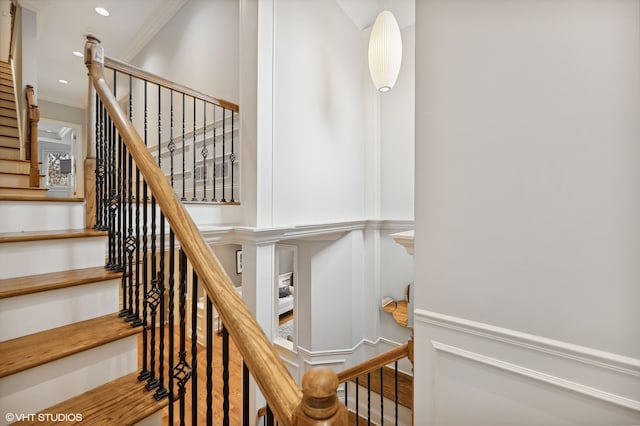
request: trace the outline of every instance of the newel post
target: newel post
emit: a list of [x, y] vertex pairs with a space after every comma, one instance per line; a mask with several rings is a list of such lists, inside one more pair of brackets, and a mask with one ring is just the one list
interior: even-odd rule
[[40, 187], [40, 177], [38, 147], [38, 125], [40, 117], [40, 113], [38, 107], [35, 103], [34, 88], [30, 85], [26, 85], [26, 95], [28, 110], [28, 135], [27, 140], [28, 146], [26, 150], [26, 156], [30, 161], [30, 170], [29, 187]]
[[337, 399], [338, 377], [330, 368], [318, 368], [306, 372], [302, 380], [302, 388], [303, 396], [301, 402], [294, 411], [292, 424], [295, 426], [335, 426], [346, 425], [348, 420], [346, 407]]
[[[88, 77], [88, 86], [87, 130], [86, 149], [86, 157], [84, 163], [84, 197], [86, 202], [85, 217], [85, 226], [89, 229], [96, 228], [97, 224], [96, 216], [97, 212], [97, 181], [102, 179], [103, 165], [97, 163], [96, 146], [96, 142], [95, 122], [96, 118], [95, 91], [90, 77]], [[100, 40], [91, 35], [87, 35], [87, 39], [85, 45], [85, 64], [88, 66], [93, 66], [97, 48], [100, 44]]]

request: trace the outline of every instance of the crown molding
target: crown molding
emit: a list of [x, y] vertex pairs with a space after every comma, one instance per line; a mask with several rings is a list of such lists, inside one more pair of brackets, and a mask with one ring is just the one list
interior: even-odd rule
[[131, 62], [136, 55], [147, 45], [164, 26], [187, 2], [187, 0], [175, 0], [177, 1], [168, 2], [161, 8], [142, 25], [140, 30], [132, 39], [127, 49], [122, 53], [121, 58], [124, 62]]

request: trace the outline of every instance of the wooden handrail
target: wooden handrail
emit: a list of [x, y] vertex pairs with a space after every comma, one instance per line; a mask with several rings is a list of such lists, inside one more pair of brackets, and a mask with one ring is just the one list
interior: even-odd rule
[[144, 178], [198, 276], [200, 282], [208, 295], [212, 299], [225, 326], [234, 339], [240, 353], [262, 392], [267, 397], [269, 405], [280, 424], [287, 426], [294, 425], [294, 413], [302, 400], [302, 393], [285, 367], [268, 339], [235, 290], [234, 286], [188, 213], [180, 202], [139, 135], [120, 107], [104, 78], [104, 51], [98, 39], [88, 35], [84, 51], [85, 63], [94, 86], [133, 159]]
[[27, 84], [25, 91], [28, 110], [28, 129], [26, 153], [26, 159], [30, 160], [29, 187], [40, 187], [40, 179], [38, 145], [38, 125], [40, 117], [39, 107], [35, 103], [34, 90], [33, 86]]
[[205, 101], [239, 113], [239, 106], [231, 102], [213, 97], [174, 82], [126, 63], [113, 58], [104, 57], [104, 67], [111, 69], [145, 80], [165, 88], [180, 92], [197, 99]]
[[402, 359], [406, 357], [410, 357], [412, 343], [411, 341], [388, 351], [341, 372], [337, 374], [339, 382], [342, 383], [356, 378], [361, 375], [381, 368], [392, 362]]

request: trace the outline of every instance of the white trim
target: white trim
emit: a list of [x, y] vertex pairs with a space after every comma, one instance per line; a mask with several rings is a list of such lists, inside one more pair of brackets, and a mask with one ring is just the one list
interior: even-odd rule
[[298, 350], [303, 354], [310, 357], [320, 356], [349, 355], [355, 353], [360, 346], [368, 346], [372, 348], [377, 348], [381, 343], [394, 348], [402, 345], [404, 343], [400, 343], [381, 337], [379, 337], [374, 341], [367, 339], [363, 339], [358, 342], [351, 348], [340, 349], [321, 351], [314, 351], [298, 346]]
[[299, 368], [299, 364], [294, 362], [287, 358], [282, 356], [280, 356], [281, 361], [286, 364], [290, 365], [293, 369], [297, 369]]
[[449, 345], [435, 341], [431, 341], [432, 345], [436, 350], [447, 353], [513, 373], [543, 382], [617, 405], [634, 410], [640, 411], [640, 401], [635, 400], [611, 393], [545, 373], [507, 362]]
[[420, 322], [477, 336], [564, 358], [589, 365], [607, 369], [633, 376], [640, 377], [640, 360], [587, 347], [521, 332], [466, 319], [420, 309], [415, 309], [414, 314], [414, 320]]
[[329, 239], [333, 240], [348, 232], [359, 230], [405, 230], [412, 229], [414, 225], [414, 221], [400, 220], [380, 220], [365, 219], [361, 220], [338, 222], [332, 222], [317, 224], [295, 225], [284, 225], [272, 227], [254, 227], [238, 226], [234, 227], [234, 231], [237, 236], [238, 241], [249, 243], [262, 244], [269, 244], [284, 240], [297, 239]]
[[180, 10], [187, 0], [176, 0], [169, 2], [164, 2], [163, 6], [159, 8], [156, 13], [152, 16], [141, 26], [139, 31], [132, 37], [128, 46], [120, 56], [121, 59], [126, 62], [131, 62], [133, 59], [165, 25]]
[[346, 363], [346, 359], [344, 358], [339, 358], [341, 359], [337, 359], [323, 360], [317, 361], [303, 360], [305, 366], [310, 367], [315, 367], [325, 365], [341, 365]]

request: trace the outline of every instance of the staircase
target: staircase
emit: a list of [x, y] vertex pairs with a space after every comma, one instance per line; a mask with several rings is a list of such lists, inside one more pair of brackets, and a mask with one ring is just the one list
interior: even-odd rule
[[9, 64], [0, 61], [0, 200], [9, 197], [28, 197], [43, 198], [46, 192], [46, 188], [36, 187], [30, 187], [30, 161], [22, 159], [20, 145], [16, 106], [11, 68]]
[[160, 409], [167, 405], [167, 399], [156, 402], [137, 379], [138, 359], [138, 336], [142, 328], [133, 328], [119, 316], [119, 291], [122, 275], [104, 269], [106, 232], [84, 230], [84, 202], [61, 200], [23, 200], [18, 197], [14, 200], [4, 199], [0, 201], [0, 297], [0, 351], [3, 361], [0, 366], [0, 406], [3, 410], [0, 426], [21, 420], [40, 425], [62, 421], [82, 420], [81, 424], [161, 424]]

